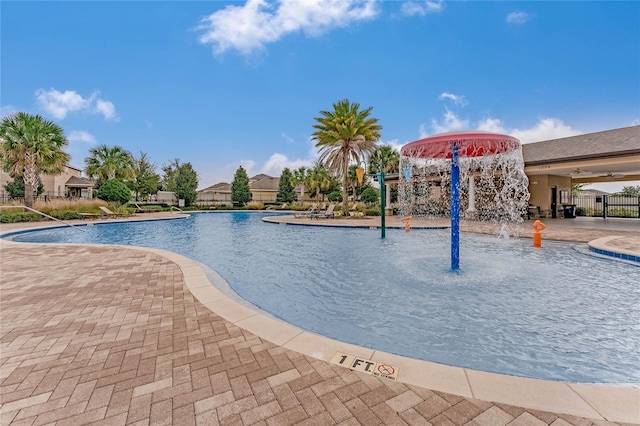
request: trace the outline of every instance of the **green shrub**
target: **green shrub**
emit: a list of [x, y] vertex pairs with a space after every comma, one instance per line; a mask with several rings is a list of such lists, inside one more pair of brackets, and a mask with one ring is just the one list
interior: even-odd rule
[[576, 207], [575, 211], [575, 215], [578, 216], [586, 216], [587, 214], [586, 208], [582, 207]]
[[131, 192], [129, 188], [123, 183], [115, 179], [111, 179], [103, 183], [98, 190], [96, 196], [98, 198], [111, 203], [121, 204], [119, 205], [125, 204], [130, 201], [131, 197]]
[[82, 217], [76, 211], [62, 210], [60, 211], [53, 211], [49, 213], [48, 214], [53, 217], [60, 220], [66, 220], [79, 219]]
[[624, 208], [611, 208], [610, 210], [609, 208], [607, 215], [611, 217], [619, 217], [630, 218], [637, 217], [637, 215], [636, 211], [630, 209]]
[[372, 208], [367, 208], [365, 211], [365, 215], [368, 216], [380, 216], [380, 209], [376, 207], [370, 207]]
[[234, 209], [234, 207], [226, 205], [222, 204], [224, 205], [219, 205], [213, 206], [209, 208], [211, 208], [213, 207], [213, 209], [218, 210], [230, 210]]
[[377, 201], [379, 197], [378, 193], [379, 192], [374, 189], [375, 188], [369, 187], [365, 189], [364, 189], [360, 196], [360, 200], [363, 202], [368, 203], [373, 203]]
[[39, 214], [32, 212], [0, 211], [0, 223], [6, 223], [29, 222], [34, 222], [39, 221], [44, 217]]
[[331, 202], [342, 202], [342, 194], [338, 191], [333, 191], [327, 195], [327, 199]]

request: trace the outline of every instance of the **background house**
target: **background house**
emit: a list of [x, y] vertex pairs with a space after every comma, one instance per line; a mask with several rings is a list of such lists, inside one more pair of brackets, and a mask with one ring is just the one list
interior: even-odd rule
[[[48, 174], [41, 174], [40, 179], [44, 187], [44, 191], [39, 198], [65, 198], [69, 197], [85, 199], [93, 199], [93, 189], [95, 182], [92, 180], [82, 176], [82, 170], [71, 166], [67, 165], [60, 174], [56, 175]], [[5, 188], [6, 184], [14, 180], [7, 172], [0, 171], [0, 201], [6, 201], [9, 196]]]
[[[264, 174], [259, 174], [249, 178], [249, 188], [252, 194], [252, 200], [250, 204], [272, 204], [277, 203], [277, 196], [279, 189], [280, 178], [271, 176]], [[218, 205], [223, 204], [231, 206], [233, 204], [231, 197], [232, 192], [230, 183], [222, 182], [198, 191], [198, 204], [211, 205]], [[299, 198], [301, 192], [300, 188], [296, 186], [295, 193]], [[312, 201], [308, 196], [308, 190], [305, 194], [305, 201]]]

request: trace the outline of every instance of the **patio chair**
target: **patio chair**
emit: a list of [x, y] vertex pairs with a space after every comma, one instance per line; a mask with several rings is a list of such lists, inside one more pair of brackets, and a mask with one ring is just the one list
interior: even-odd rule
[[529, 220], [534, 219], [539, 219], [540, 217], [539, 207], [538, 206], [530, 205], [529, 204], [527, 212], [527, 216]]
[[334, 210], [336, 206], [335, 204], [330, 204], [326, 211], [321, 211], [311, 215], [312, 220], [313, 219], [330, 218], [334, 218]]
[[278, 209], [283, 210], [287, 208], [287, 204], [285, 203], [284, 203], [279, 207], [271, 205], [266, 208], [266, 210], [274, 210]]
[[316, 213], [318, 208], [318, 204], [313, 204], [307, 211], [294, 213], [294, 217], [298, 218], [302, 218], [307, 217]]
[[120, 213], [116, 213], [112, 211], [106, 207], [102, 206], [99, 206], [100, 210], [103, 211], [104, 215], [109, 217], [116, 218], [114, 217], [124, 216]]
[[153, 212], [153, 210], [148, 208], [142, 207], [138, 204], [137, 203], [133, 203], [133, 205], [136, 209], [136, 213], [146, 213]]

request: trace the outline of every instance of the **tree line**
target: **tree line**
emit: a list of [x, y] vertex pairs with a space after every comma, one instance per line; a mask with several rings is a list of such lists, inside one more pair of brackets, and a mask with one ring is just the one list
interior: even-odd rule
[[[359, 104], [343, 99], [333, 104], [333, 109], [320, 111], [320, 116], [315, 118], [312, 136], [319, 151], [319, 160], [311, 167], [302, 167], [296, 170], [284, 169], [281, 176], [277, 202], [291, 203], [296, 199], [295, 187], [301, 186], [303, 198], [305, 193], [317, 198], [326, 196], [330, 201], [342, 201], [344, 210], [348, 210], [349, 196], [360, 198], [367, 188], [374, 192], [367, 178], [360, 184], [356, 178], [356, 168], [365, 163], [370, 171], [398, 172], [399, 153], [387, 145], [377, 146], [382, 128], [377, 118], [371, 117], [372, 107], [361, 109]], [[188, 205], [194, 204], [197, 197], [198, 175], [190, 163], [183, 163], [177, 158], [162, 166], [162, 176], [157, 173], [157, 165], [150, 160], [148, 154], [141, 152], [136, 156], [121, 146], [108, 146], [103, 144], [91, 149], [85, 163], [87, 176], [96, 180], [95, 189], [97, 197], [115, 202], [127, 202], [132, 195], [137, 200], [144, 200], [161, 190], [173, 192]], [[59, 174], [69, 162], [69, 156], [63, 149], [69, 144], [62, 128], [55, 123], [37, 115], [19, 112], [2, 118], [0, 126], [0, 152], [2, 156], [2, 167], [14, 178], [14, 182], [23, 181], [25, 204], [32, 208], [38, 185], [38, 177], [41, 173]], [[239, 167], [234, 176], [232, 187], [232, 201], [239, 206], [251, 201], [248, 176], [243, 168]]]

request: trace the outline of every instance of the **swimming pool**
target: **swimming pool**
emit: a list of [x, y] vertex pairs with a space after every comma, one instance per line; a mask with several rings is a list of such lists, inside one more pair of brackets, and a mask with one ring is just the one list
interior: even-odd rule
[[590, 256], [575, 251], [570, 244], [546, 242], [542, 250], [533, 249], [529, 240], [500, 240], [489, 236], [462, 234], [460, 273], [449, 272], [448, 230], [411, 231], [390, 230], [383, 241], [376, 230], [282, 226], [262, 222], [263, 213], [231, 213], [194, 214], [191, 219], [99, 225], [84, 228], [87, 232], [64, 228], [25, 233], [12, 237], [17, 241], [127, 244], [168, 249], [199, 261], [218, 271], [239, 295], [268, 312], [302, 328], [343, 341], [416, 358], [485, 371], [554, 380], [612, 383], [640, 383], [640, 366], [636, 356], [640, 349], [640, 289], [634, 283], [640, 282], [640, 267]]

